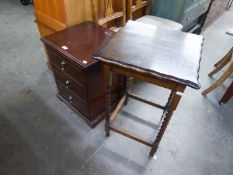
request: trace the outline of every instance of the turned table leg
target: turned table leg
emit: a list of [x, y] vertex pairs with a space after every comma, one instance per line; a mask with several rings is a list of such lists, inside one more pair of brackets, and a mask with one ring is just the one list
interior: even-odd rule
[[133, 78], [129, 77], [126, 78], [125, 89], [126, 99], [124, 103], [124, 105], [127, 105], [129, 97], [128, 99], [128, 92], [129, 94], [132, 88], [133, 82]]
[[174, 88], [171, 93], [168, 100], [166, 107], [166, 109], [164, 110], [162, 118], [160, 127], [156, 138], [153, 144], [149, 155], [152, 156], [155, 154], [159, 146], [161, 140], [165, 132], [171, 118], [178, 105], [181, 98], [181, 95], [178, 95], [176, 90]]
[[111, 95], [112, 79], [112, 72], [110, 71], [110, 67], [108, 65], [104, 65], [104, 79], [105, 95], [105, 107], [106, 119], [105, 126], [106, 136], [109, 137], [110, 135], [110, 125], [111, 109]]

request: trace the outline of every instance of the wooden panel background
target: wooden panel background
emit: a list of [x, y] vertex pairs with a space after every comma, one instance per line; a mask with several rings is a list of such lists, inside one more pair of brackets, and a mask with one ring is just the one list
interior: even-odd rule
[[[93, 20], [92, 11], [91, 6], [92, 0], [64, 0], [66, 14], [67, 22], [67, 26], [69, 27], [76, 24], [89, 20]], [[99, 0], [101, 1], [103, 0]]]
[[[98, 14], [96, 14], [98, 19], [106, 17], [105, 16], [105, 1], [103, 0], [90, 0], [92, 4], [92, 9], [94, 7]], [[112, 0], [113, 5], [113, 9], [115, 13], [116, 12], [122, 11], [123, 7], [122, 1], [124, 0]], [[94, 10], [94, 9], [93, 10], [94, 13]]]
[[66, 16], [64, 6], [64, 2], [60, 0], [34, 0], [35, 12], [36, 21], [37, 21], [39, 29], [41, 36], [45, 36], [48, 34], [65, 29], [67, 26]]
[[[36, 21], [38, 22], [39, 28], [41, 35], [41, 36], [45, 36], [50, 33], [62, 30], [66, 28], [85, 21], [90, 20], [94, 20], [94, 16], [93, 2], [97, 3], [95, 7], [98, 14], [97, 13], [97, 18], [103, 18], [105, 13], [105, 0], [34, 0], [35, 12]], [[114, 11], [116, 12], [121, 11], [123, 7], [122, 2], [122, 0], [112, 0], [113, 4]]]
[[39, 11], [44, 14], [53, 18], [54, 19], [59, 21], [65, 24], [66, 23], [66, 19], [64, 5], [64, 1], [62, 0], [34, 0], [35, 12]]
[[[35, 11], [35, 15], [37, 24], [41, 37], [44, 37], [51, 34], [62, 30], [66, 28], [85, 21], [89, 20], [93, 21], [95, 20], [93, 12], [93, 1], [97, 1], [97, 6], [98, 18], [104, 17], [105, 11], [105, 0], [34, 0]], [[113, 4], [114, 12], [121, 11], [122, 7], [122, 0], [112, 0]], [[49, 62], [48, 60], [48, 64], [49, 66]]]

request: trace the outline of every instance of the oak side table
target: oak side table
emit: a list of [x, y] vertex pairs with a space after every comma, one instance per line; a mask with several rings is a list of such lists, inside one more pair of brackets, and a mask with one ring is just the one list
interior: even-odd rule
[[[145, 24], [133, 21], [129, 21], [103, 48], [94, 54], [95, 59], [103, 63], [104, 68], [105, 96], [105, 109], [107, 114], [105, 126], [106, 134], [108, 137], [111, 130], [151, 147], [150, 156], [153, 156], [157, 150], [160, 142], [168, 124], [181, 99], [182, 94], [187, 86], [196, 89], [201, 89], [198, 81], [200, 65], [203, 37], [193, 34], [159, 28], [155, 26]], [[117, 114], [128, 98], [131, 98], [153, 106], [163, 110], [160, 126], [156, 138], [153, 142], [149, 142], [141, 136], [118, 127], [114, 126], [113, 122], [117, 115]], [[172, 91], [165, 106], [151, 102], [129, 91], [131, 82], [131, 78], [154, 84]], [[111, 113], [111, 98], [112, 76], [113, 72], [120, 74], [127, 77], [126, 88], [123, 96], [115, 110]]]

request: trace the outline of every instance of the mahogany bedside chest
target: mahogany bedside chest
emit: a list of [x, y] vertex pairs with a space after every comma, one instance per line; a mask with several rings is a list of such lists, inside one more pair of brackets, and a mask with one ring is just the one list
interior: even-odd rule
[[[103, 68], [99, 61], [94, 60], [92, 56], [94, 52], [100, 49], [113, 37], [114, 33], [110, 30], [104, 28], [92, 22], [85, 22], [43, 38], [41, 39], [45, 46], [48, 56], [50, 60], [58, 91], [58, 98], [66, 103], [70, 107], [92, 127], [94, 127], [105, 117], [104, 106], [104, 99], [105, 95], [104, 91]], [[116, 104], [121, 96], [123, 84], [123, 78], [116, 74], [113, 76], [112, 105]]]

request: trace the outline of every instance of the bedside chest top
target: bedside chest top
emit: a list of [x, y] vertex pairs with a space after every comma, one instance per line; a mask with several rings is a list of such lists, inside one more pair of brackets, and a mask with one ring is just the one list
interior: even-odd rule
[[96, 61], [92, 56], [95, 51], [100, 49], [112, 38], [114, 34], [115, 33], [108, 29], [106, 29], [90, 21], [89, 21], [82, 23], [69, 28], [51, 35], [45, 37], [41, 39], [45, 44], [50, 46], [62, 53], [83, 67], [86, 68], [90, 66], [96, 62]]
[[201, 88], [198, 82], [200, 64], [202, 47], [203, 41], [203, 37], [198, 35], [165, 29], [133, 21], [129, 21], [124, 28], [123, 28], [100, 50], [94, 54], [96, 59], [103, 62], [130, 68], [135, 70], [144, 72], [146, 74], [150, 74], [158, 78], [177, 82], [191, 87], [197, 89]]

